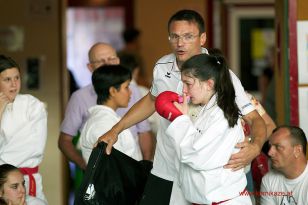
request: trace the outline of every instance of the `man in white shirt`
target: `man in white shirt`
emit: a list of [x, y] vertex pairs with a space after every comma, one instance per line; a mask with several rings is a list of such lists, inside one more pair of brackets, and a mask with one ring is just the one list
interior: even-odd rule
[[268, 173], [263, 177], [262, 182], [260, 196], [261, 194], [261, 205], [296, 205], [307, 204], [308, 198], [307, 192], [308, 188], [308, 169], [306, 155], [306, 151], [307, 139], [302, 129], [298, 127], [285, 125], [276, 128], [273, 132], [269, 139], [270, 149], [268, 153], [271, 159], [273, 170]]
[[[183, 83], [181, 81], [180, 69], [183, 62], [195, 55], [206, 52], [206, 49], [202, 48], [206, 41], [206, 34], [204, 28], [204, 22], [200, 14], [192, 10], [180, 10], [170, 18], [168, 24], [169, 40], [173, 53], [165, 56], [158, 60], [154, 68], [152, 86], [150, 92], [133, 106], [123, 118], [108, 132], [98, 140], [108, 142], [107, 153], [110, 153], [112, 145], [116, 142], [118, 134], [123, 130], [142, 120], [146, 119], [154, 113], [155, 109], [155, 98], [162, 92], [168, 90], [182, 94]], [[176, 153], [173, 145], [165, 132], [170, 123], [160, 116], [160, 124], [157, 134], [157, 143], [155, 152], [153, 168], [147, 182], [144, 195], [140, 204], [144, 205], [154, 204], [169, 205], [173, 181], [176, 175], [175, 162]], [[247, 97], [241, 84], [237, 77], [231, 72], [232, 79], [236, 94], [236, 102], [245, 119], [252, 127], [252, 135], [254, 139], [253, 143], [243, 142], [238, 144], [237, 147], [242, 149], [239, 153], [233, 154], [225, 168], [230, 168], [234, 170], [239, 170], [249, 163], [259, 154], [266, 137], [266, 130], [264, 122], [252, 105]]]

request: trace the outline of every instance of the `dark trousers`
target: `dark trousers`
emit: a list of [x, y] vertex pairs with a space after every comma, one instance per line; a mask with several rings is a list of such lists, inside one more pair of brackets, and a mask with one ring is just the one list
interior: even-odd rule
[[154, 175], [150, 174], [147, 181], [143, 195], [139, 205], [169, 205], [171, 194], [173, 182], [171, 181], [165, 180]]

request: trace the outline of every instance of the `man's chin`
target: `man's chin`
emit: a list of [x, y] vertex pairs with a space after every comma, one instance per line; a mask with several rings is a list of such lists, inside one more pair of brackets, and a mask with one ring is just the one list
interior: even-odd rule
[[280, 171], [281, 169], [281, 168], [278, 164], [272, 163], [271, 167], [277, 171]]
[[190, 58], [187, 57], [182, 55], [181, 55], [180, 56], [179, 55], [177, 59], [178, 61], [179, 62], [183, 63]]

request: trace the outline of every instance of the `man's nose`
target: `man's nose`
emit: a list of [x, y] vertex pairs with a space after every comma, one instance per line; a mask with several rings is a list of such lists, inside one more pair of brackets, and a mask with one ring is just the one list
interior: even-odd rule
[[185, 37], [179, 36], [177, 40], [177, 44], [178, 46], [182, 46], [184, 43], [184, 38]]
[[275, 151], [274, 150], [273, 146], [270, 146], [268, 153], [268, 155], [272, 157], [273, 156]]

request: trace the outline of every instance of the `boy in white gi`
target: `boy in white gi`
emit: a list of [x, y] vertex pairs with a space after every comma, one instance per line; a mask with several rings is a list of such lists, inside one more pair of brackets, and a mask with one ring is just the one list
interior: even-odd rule
[[47, 113], [44, 104], [36, 98], [27, 94], [19, 94], [21, 87], [20, 69], [16, 62], [12, 59], [3, 55], [0, 55], [0, 115], [1, 119], [0, 130], [0, 164], [11, 164], [19, 168], [24, 175], [26, 183], [25, 183], [27, 194], [46, 200], [43, 193], [42, 178], [38, 171], [38, 167], [42, 160], [47, 137]]
[[[183, 91], [183, 96], [184, 102], [181, 104], [175, 102], [174, 104], [183, 114], [175, 119], [168, 127], [166, 133], [171, 138], [176, 150], [179, 161], [176, 165], [178, 172], [178, 176], [175, 180], [174, 185], [180, 187], [184, 196], [189, 202], [199, 204], [215, 204], [250, 205], [251, 201], [249, 196], [241, 196], [240, 193], [244, 191], [247, 183], [244, 170], [240, 169], [236, 171], [223, 168], [232, 154], [240, 150], [234, 146], [238, 143], [244, 141], [244, 135], [240, 120], [240, 111], [235, 101], [235, 93], [228, 68], [227, 67], [224, 58], [212, 56], [205, 54], [200, 54], [190, 58], [182, 65], [181, 72], [181, 78], [184, 84]], [[193, 123], [189, 116], [189, 107], [185, 96], [189, 96], [192, 104], [203, 106]]]
[[[120, 65], [105, 65], [98, 68], [93, 72], [92, 81], [97, 96], [97, 104], [89, 109], [89, 117], [84, 126], [81, 133], [80, 142], [82, 155], [87, 164], [93, 148], [99, 137], [113, 127], [121, 118], [116, 114], [115, 110], [123, 107], [127, 107], [131, 94], [129, 86], [132, 76], [129, 70]], [[137, 160], [141, 160], [142, 156], [139, 145], [137, 136], [133, 136], [129, 130], [125, 130], [120, 134], [121, 136], [114, 147], [127, 155]]]

